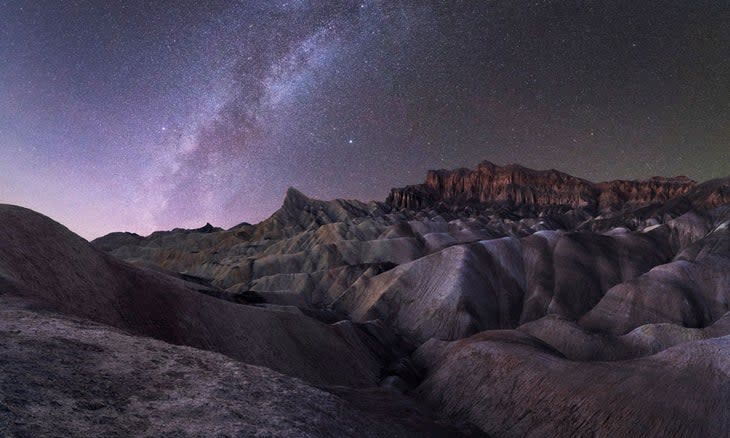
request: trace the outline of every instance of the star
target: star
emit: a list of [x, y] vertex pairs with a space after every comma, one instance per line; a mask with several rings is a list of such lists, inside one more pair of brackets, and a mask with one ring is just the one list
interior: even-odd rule
[[[294, 0], [184, 1], [166, 4], [121, 0], [83, 9], [69, 2], [0, 1], [0, 29], [7, 29], [0, 53], [0, 149], [21, 150], [0, 159], [0, 180], [10, 174], [31, 182], [24, 191], [0, 201], [37, 205], [56, 189], [54, 181], [88, 190], [84, 215], [67, 209], [61, 200], [56, 207], [74, 230], [92, 238], [120, 228], [141, 233], [210, 221], [225, 226], [262, 220], [280, 207], [281, 194], [291, 185], [316, 198], [384, 199], [391, 187], [419, 183], [422, 171], [447, 165], [470, 166], [483, 160], [555, 168], [592, 180], [647, 177], [636, 155], [653, 156], [657, 174], [686, 174], [698, 180], [728, 175], [727, 160], [710, 159], [727, 155], [726, 97], [730, 65], [722, 38], [705, 38], [724, 35], [719, 18], [724, 14], [724, 2], [677, 2], [657, 16], [655, 6], [641, 1], [634, 7], [581, 8], [566, 27], [551, 1], [517, 0], [513, 2], [375, 1], [333, 2]], [[125, 184], [100, 178], [91, 182], [86, 172], [94, 165], [98, 174], [125, 174]], [[636, 154], [620, 153], [619, 144], [638, 145]], [[529, 10], [529, 20], [514, 12], [511, 2]], [[117, 216], [119, 199], [136, 200]], [[673, 158], [687, 149], [697, 150], [683, 161]]]

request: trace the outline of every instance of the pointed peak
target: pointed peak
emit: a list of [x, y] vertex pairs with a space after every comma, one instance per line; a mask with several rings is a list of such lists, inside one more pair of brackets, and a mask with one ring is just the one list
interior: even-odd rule
[[310, 199], [300, 191], [293, 187], [289, 187], [286, 192], [284, 200], [284, 206], [301, 206], [309, 201]]
[[286, 192], [287, 196], [292, 195], [305, 196], [303, 193], [294, 187], [293, 186], [289, 186]]
[[287, 188], [286, 194], [286, 198], [291, 198], [298, 199], [303, 198], [308, 199], [308, 197], [302, 193], [302, 192], [295, 188], [291, 186]]
[[216, 227], [212, 226], [210, 223], [206, 222], [206, 224], [202, 227], [191, 231], [202, 233], [210, 233], [218, 231], [220, 231], [223, 229]]

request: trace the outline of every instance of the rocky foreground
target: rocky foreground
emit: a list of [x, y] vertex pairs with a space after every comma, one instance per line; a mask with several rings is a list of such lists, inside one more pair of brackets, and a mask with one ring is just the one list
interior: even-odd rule
[[243, 223], [226, 231], [209, 225], [196, 230], [177, 229], [145, 236], [114, 232], [90, 244], [50, 219], [21, 207], [0, 206], [0, 382], [0, 434], [13, 436], [68, 435], [375, 436], [729, 436], [730, 430], [730, 178], [698, 183], [683, 177], [594, 183], [553, 170], [541, 171], [483, 162], [474, 170], [431, 171], [424, 184], [393, 190], [385, 202], [318, 201], [290, 188], [281, 209], [257, 225]]

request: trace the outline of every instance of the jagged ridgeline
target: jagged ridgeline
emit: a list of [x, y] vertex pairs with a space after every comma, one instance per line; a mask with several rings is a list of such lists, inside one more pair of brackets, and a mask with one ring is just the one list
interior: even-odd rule
[[[15, 206], [0, 207], [0, 283], [3, 293], [3, 347], [14, 359], [3, 363], [3, 372], [19, 383], [4, 388], [38, 387], [42, 397], [0, 412], [0, 432], [20, 433], [49, 419], [72, 434], [101, 434], [121, 428], [131, 433], [205, 433], [205, 423], [227, 433], [352, 436], [589, 436], [724, 436], [730, 428], [730, 400], [725, 389], [730, 385], [730, 178], [697, 183], [685, 177], [595, 183], [554, 170], [538, 171], [515, 165], [499, 166], [485, 161], [473, 169], [429, 171], [425, 183], [394, 189], [384, 202], [319, 201], [290, 188], [280, 209], [258, 225], [243, 223], [225, 231], [208, 224], [199, 229], [163, 231], [145, 237], [130, 233], [113, 233], [88, 243], [46, 217]], [[105, 379], [142, 401], [125, 404], [100, 390], [94, 381]], [[160, 415], [136, 424], [129, 414], [155, 408]], [[98, 403], [99, 408], [81, 418], [72, 414], [79, 403]], [[63, 365], [64, 361], [86, 378], [73, 380]], [[110, 419], [106, 426], [95, 421], [100, 415]], [[143, 363], [145, 373], [129, 373]], [[64, 385], [75, 385], [75, 392], [64, 392]], [[34, 366], [34, 357], [51, 358]], [[60, 406], [42, 404], [53, 398]], [[57, 376], [51, 384], [41, 376]]]

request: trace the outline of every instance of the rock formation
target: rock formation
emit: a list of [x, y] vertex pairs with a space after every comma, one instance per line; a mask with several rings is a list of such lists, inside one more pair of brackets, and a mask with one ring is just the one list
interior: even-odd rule
[[631, 207], [664, 202], [684, 194], [697, 184], [684, 176], [673, 178], [656, 177], [642, 181], [629, 181], [619, 180], [600, 183], [594, 183], [555, 170], [537, 171], [515, 164], [499, 166], [485, 160], [473, 170], [465, 169], [428, 171], [425, 183], [392, 190], [386, 202], [396, 208], [419, 209], [441, 202], [449, 204], [486, 203], [504, 202], [513, 205], [525, 205], [537, 207], [564, 206], [572, 208], [593, 207], [602, 210]]
[[458, 435], [459, 431], [429, 420], [429, 414], [415, 404], [386, 390], [356, 390], [340, 395], [310, 386], [304, 381], [262, 367], [250, 365], [223, 355], [137, 336], [86, 320], [63, 316], [16, 299], [3, 296], [0, 300], [0, 348], [2, 355], [0, 382], [0, 436], [288, 436], [333, 436], [414, 437], [428, 435], [446, 437]]
[[[13, 291], [18, 295], [42, 302], [61, 312], [89, 319], [167, 342], [212, 350], [251, 364], [261, 365], [320, 384], [343, 384], [366, 386], [374, 383], [379, 372], [376, 358], [344, 328], [327, 325], [307, 317], [297, 310], [253, 308], [216, 299], [198, 291], [199, 285], [128, 265], [97, 250], [82, 239], [46, 217], [22, 208], [4, 205], [0, 209], [0, 220], [4, 225], [0, 231], [0, 268], [4, 289]], [[320, 363], [327, 363], [331, 366], [324, 370]]]
[[[155, 232], [149, 236], [114, 232], [89, 244], [50, 219], [20, 207], [0, 206], [0, 299], [3, 303], [0, 344], [12, 359], [0, 363], [6, 382], [0, 390], [0, 433], [13, 435], [41, 431], [51, 421], [70, 434], [203, 434], [207, 433], [321, 436], [489, 435], [494, 436], [722, 436], [728, 434], [730, 343], [730, 177], [698, 184], [684, 177], [595, 183], [554, 170], [541, 171], [482, 162], [475, 170], [429, 171], [425, 183], [392, 190], [385, 202], [319, 201], [289, 188], [281, 209], [259, 224], [243, 223], [227, 230], [211, 226]], [[110, 396], [94, 382], [102, 376], [110, 382]], [[41, 355], [54, 359], [47, 364], [33, 364]], [[40, 387], [33, 399], [23, 388]], [[121, 401], [130, 394], [137, 398], [132, 404]], [[188, 421], [194, 411], [201, 421]], [[70, 376], [66, 363], [80, 378]], [[106, 427], [99, 418], [112, 418]]]

